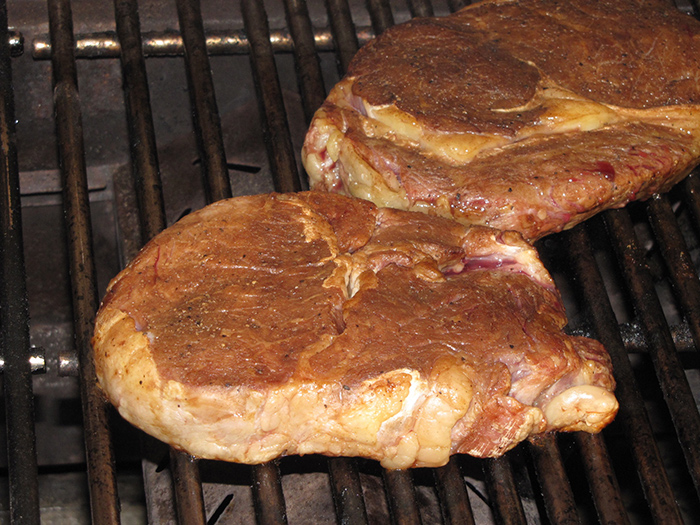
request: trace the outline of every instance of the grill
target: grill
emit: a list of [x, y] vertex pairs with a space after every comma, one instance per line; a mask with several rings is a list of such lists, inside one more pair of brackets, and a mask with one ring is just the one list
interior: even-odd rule
[[[374, 462], [349, 458], [293, 457], [254, 467], [196, 460], [164, 446], [126, 424], [104, 401], [96, 387], [89, 347], [93, 317], [108, 281], [146, 240], [193, 209], [232, 195], [308, 188], [298, 154], [308, 121], [359, 46], [389, 26], [415, 16], [450, 13], [463, 5], [461, 0], [390, 2], [377, 0], [297, 0], [222, 2], [115, 0], [113, 12], [102, 3], [48, 0], [47, 6], [20, 0], [9, 6], [2, 0], [0, 13], [0, 121], [2, 225], [0, 319], [7, 452], [0, 511], [12, 523], [223, 523], [649, 523], [694, 523], [700, 503], [700, 360], [700, 284], [696, 270], [700, 231], [700, 182], [694, 173], [666, 195], [603, 214], [568, 232], [546, 238], [536, 245], [565, 297], [572, 332], [599, 338], [612, 354], [621, 406], [617, 420], [600, 435], [574, 434], [541, 436], [517, 447], [503, 458], [482, 460], [457, 455], [444, 468], [385, 472]], [[677, 2], [679, 8], [695, 16], [691, 2]]]

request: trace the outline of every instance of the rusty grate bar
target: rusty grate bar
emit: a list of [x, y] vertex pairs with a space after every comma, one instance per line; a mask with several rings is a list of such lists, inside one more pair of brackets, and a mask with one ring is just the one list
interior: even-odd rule
[[693, 173], [692, 173], [681, 182], [684, 191], [683, 194], [685, 203], [688, 207], [694, 220], [694, 226], [696, 231], [700, 231], [700, 182], [697, 170]]
[[[250, 59], [261, 118], [264, 138], [271, 169], [275, 190], [282, 192], [300, 191], [301, 186], [286, 118], [282, 95], [271, 46], [267, 17], [263, 3], [242, 1], [241, 8], [246, 32], [250, 46]], [[268, 524], [284, 524], [287, 520], [279, 470], [275, 462], [254, 466], [252, 470], [253, 481], [253, 494], [258, 522]]]
[[120, 42], [124, 97], [128, 124], [132, 170], [135, 181], [140, 213], [142, 242], [146, 242], [166, 227], [162, 189], [148, 83], [144, 58], [142, 52], [140, 25], [137, 0], [115, 0], [115, 20]]
[[359, 39], [352, 18], [350, 9], [347, 0], [327, 0], [325, 1], [332, 32], [337, 58], [338, 69], [340, 76], [344, 75], [348, 68], [350, 61], [360, 47]]
[[580, 522], [577, 511], [576, 505], [569, 481], [563, 466], [559, 449], [556, 440], [556, 436], [552, 434], [542, 434], [529, 439], [528, 448], [535, 464], [537, 477], [544, 499], [547, 515], [552, 523], [563, 525], [568, 524], [576, 524]]
[[482, 464], [491, 506], [497, 523], [504, 525], [525, 525], [527, 521], [517, 489], [508, 454], [499, 458], [493, 458], [485, 459]]
[[180, 451], [170, 448], [170, 467], [174, 486], [175, 500], [178, 522], [183, 525], [193, 525], [206, 523], [202, 488], [197, 461], [191, 456]]
[[114, 456], [108, 425], [107, 404], [97, 386], [90, 342], [93, 330], [93, 320], [98, 304], [85, 160], [84, 141], [75, 63], [71, 8], [68, 0], [48, 0], [49, 24], [53, 54], [52, 61], [58, 151], [63, 188], [63, 202], [66, 224], [74, 320], [74, 336], [80, 363], [80, 381], [86, 454], [92, 516], [93, 522], [104, 524], [119, 522], [120, 511], [118, 501]]
[[199, 1], [177, 0], [177, 7], [180, 26], [184, 44], [188, 83], [193, 111], [194, 122], [200, 155], [202, 156], [201, 165], [208, 195], [209, 202], [232, 197], [232, 192], [229, 179], [220, 120], [215, 94], [209, 59], [207, 52]]
[[268, 463], [252, 466], [252, 480], [253, 498], [257, 523], [261, 525], [286, 525], [287, 519], [286, 506], [281, 484], [281, 477], [277, 460]]
[[617, 525], [624, 525], [630, 522], [623, 503], [619, 485], [614, 471], [603, 438], [599, 433], [594, 435], [583, 432], [577, 432], [574, 437], [581, 452], [581, 457], [584, 464], [586, 475], [598, 514], [601, 523], [613, 523]]
[[285, 16], [292, 35], [294, 56], [298, 78], [298, 83], [306, 120], [309, 123], [315, 111], [324, 102], [325, 96], [324, 84], [320, 62], [314, 46], [314, 38], [312, 24], [307, 5], [305, 0], [284, 0]]
[[590, 492], [601, 523], [614, 523], [622, 525], [630, 522], [623, 503], [619, 485], [605, 442], [601, 434], [591, 434], [584, 432], [574, 432], [572, 440], [576, 443]]
[[613, 246], [623, 273], [627, 287], [633, 299], [635, 312], [646, 333], [650, 353], [661, 389], [675, 425], [677, 435], [682, 446], [688, 468], [696, 488], [696, 492], [700, 492], [700, 415], [683, 369], [674, 347], [672, 338], [650, 274], [647, 270], [643, 252], [639, 246], [629, 214], [626, 210], [615, 210], [604, 213], [605, 223], [614, 241]]
[[432, 4], [429, 0], [407, 0], [407, 1], [412, 17], [430, 17], [434, 16]]
[[19, 175], [15, 129], [15, 115], [12, 78], [11, 49], [8, 27], [6, 1], [1, 1], [0, 6], [0, 224], [2, 228], [0, 292], [0, 347], [4, 361], [3, 384], [5, 399], [8, 468], [11, 523], [39, 524], [39, 507], [38, 474], [34, 420], [34, 409], [30, 359], [29, 321], [26, 277], [24, 263]]
[[420, 512], [416, 498], [411, 470], [383, 470], [382, 474], [391, 518], [393, 523], [397, 525], [420, 525], [422, 522]]
[[700, 281], [689, 253], [686, 243], [668, 199], [668, 195], [657, 195], [650, 200], [647, 209], [650, 222], [664, 259], [669, 269], [670, 278], [679, 299], [685, 319], [689, 327], [696, 347], [700, 349]]
[[622, 423], [629, 446], [637, 467], [637, 472], [650, 510], [657, 523], [682, 523], [679, 509], [665, 469], [637, 381], [628, 356], [623, 344], [616, 319], [603, 280], [592, 252], [590, 239], [585, 226], [582, 225], [564, 233], [568, 259], [575, 274], [578, 295], [583, 298], [587, 317], [593, 325], [595, 335], [607, 349], [612, 361], [614, 373], [617, 383], [616, 394], [620, 403], [620, 412], [617, 419]]
[[466, 525], [474, 523], [474, 518], [465, 484], [456, 458], [453, 456], [445, 466], [434, 469], [433, 472], [436, 483], [436, 487], [441, 505], [444, 523], [450, 525]]
[[388, 1], [380, 0], [367, 0], [367, 7], [369, 11], [372, 25], [375, 35], [378, 35], [388, 28], [394, 25], [394, 19], [391, 7]]
[[266, 12], [263, 3], [251, 0], [242, 0], [241, 7], [246, 32], [250, 45], [250, 59], [260, 112], [265, 144], [272, 173], [275, 190], [279, 192], [294, 192], [302, 189], [291, 139], [272, 47], [270, 43], [270, 35]]
[[360, 479], [354, 458], [337, 457], [328, 459], [329, 476], [337, 518], [340, 523], [355, 524], [367, 524], [368, 520]]

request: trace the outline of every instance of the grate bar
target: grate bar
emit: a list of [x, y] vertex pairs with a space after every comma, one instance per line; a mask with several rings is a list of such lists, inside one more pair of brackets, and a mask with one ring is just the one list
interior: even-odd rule
[[604, 346], [610, 355], [617, 384], [616, 395], [620, 403], [620, 410], [618, 418], [623, 424], [625, 435], [636, 464], [638, 476], [653, 516], [657, 523], [682, 523], [681, 515], [657, 446], [647, 412], [627, 353], [623, 344], [616, 319], [603, 280], [591, 251], [591, 241], [585, 227], [581, 226], [565, 232], [568, 258], [576, 276], [575, 282], [586, 308], [587, 318], [591, 320], [595, 336]]
[[671, 280], [676, 291], [688, 326], [692, 334], [696, 348], [700, 349], [700, 281], [676, 218], [666, 195], [656, 195], [649, 202], [647, 208], [650, 221], [665, 261], [668, 266]]
[[[120, 44], [117, 33], [113, 31], [94, 32], [75, 35], [75, 57], [79, 59], [97, 59], [120, 58]], [[183, 56], [185, 51], [182, 37], [177, 30], [167, 30], [163, 31], [147, 31], [142, 34], [142, 47], [144, 56], [149, 58]], [[243, 30], [207, 30], [204, 36], [209, 56], [243, 55], [249, 53], [249, 44]], [[294, 46], [290, 32], [285, 28], [271, 30], [270, 41], [275, 52], [289, 53], [293, 51]], [[334, 51], [334, 36], [328, 28], [318, 28], [313, 30], [315, 46], [319, 51]], [[51, 46], [48, 36], [34, 38], [32, 45], [32, 58], [36, 60], [47, 60], [51, 58]], [[368, 42], [375, 35], [370, 27], [358, 27], [357, 34], [352, 37], [363, 43]], [[23, 48], [17, 42], [17, 38], [12, 38], [13, 56], [21, 54]]]
[[688, 207], [694, 220], [693, 224], [696, 231], [700, 231], [700, 180], [698, 180], [698, 174], [694, 172], [684, 179], [681, 184], [684, 190], [683, 194], [685, 203]]
[[293, 41], [293, 47], [299, 86], [306, 121], [310, 122], [315, 111], [324, 102], [325, 96], [324, 83], [319, 58], [315, 51], [313, 29], [306, 2], [305, 0], [285, 0], [284, 4], [287, 22], [290, 28]]
[[433, 8], [430, 0], [407, 0], [410, 12], [412, 17], [430, 17], [434, 16]]
[[206, 520], [203, 502], [202, 486], [199, 474], [199, 468], [195, 459], [187, 454], [170, 448], [170, 467], [174, 485], [175, 500], [178, 522], [185, 525], [205, 524]]
[[342, 77], [348, 69], [350, 62], [360, 46], [360, 41], [359, 34], [355, 29], [350, 10], [347, 0], [325, 0], [327, 10], [336, 51], [339, 75]]
[[139, 203], [142, 239], [145, 243], [165, 228], [166, 224], [161, 181], [158, 162], [154, 128], [145, 62], [142, 52], [137, 0], [115, 0], [115, 20], [121, 46], [121, 60], [125, 101], [127, 116], [132, 164], [132, 173], [135, 178], [137, 195]]
[[253, 498], [257, 523], [260, 525], [285, 525], [287, 522], [286, 507], [283, 494], [281, 482], [281, 478], [277, 461], [273, 461], [260, 465], [255, 465], [252, 469], [252, 480]]
[[177, 8], [180, 26], [184, 44], [188, 84], [193, 112], [193, 116], [199, 151], [202, 158], [201, 165], [209, 202], [232, 197], [232, 193], [227, 166], [219, 113], [217, 105], [209, 59], [207, 52], [199, 1], [177, 0]]
[[419, 508], [416, 499], [415, 491], [411, 472], [407, 470], [390, 470], [384, 469], [383, 474], [384, 486], [387, 497], [390, 514], [392, 518], [392, 522], [397, 525], [418, 525], [422, 523]]
[[19, 172], [17, 157], [11, 57], [12, 51], [8, 33], [7, 4], [3, 0], [0, 4], [0, 224], [2, 230], [0, 270], [0, 346], [3, 356], [3, 386], [4, 390], [8, 462], [10, 517], [11, 523], [38, 524], [40, 520], [36, 442], [30, 356], [29, 316], [23, 246]]
[[556, 523], [560, 525], [580, 523], [572, 490], [563, 465], [561, 455], [556, 440], [556, 436], [552, 434], [543, 434], [529, 438], [528, 447], [536, 467], [536, 473], [544, 499], [547, 515], [552, 523]]
[[457, 459], [453, 456], [445, 466], [433, 469], [433, 473], [435, 478], [437, 491], [441, 505], [444, 523], [448, 525], [463, 525], [474, 524], [474, 518], [465, 484]]
[[331, 486], [338, 522], [342, 524], [367, 524], [368, 520], [360, 478], [355, 459], [343, 457], [328, 458], [328, 466]]
[[680, 361], [673, 345], [673, 341], [657, 296], [652, 278], [646, 269], [644, 255], [638, 244], [629, 213], [625, 210], [612, 210], [604, 214], [605, 222], [614, 239], [613, 246], [623, 271], [627, 287], [634, 301], [635, 310], [646, 333], [650, 353], [659, 382], [674, 423], [679, 441], [682, 446], [686, 461], [697, 492], [700, 492], [700, 415]]
[[100, 524], [119, 523], [119, 513], [114, 455], [110, 438], [106, 400], [98, 389], [90, 343], [93, 330], [93, 320], [98, 304], [86, 170], [84, 141], [75, 63], [71, 8], [69, 0], [48, 0], [49, 25], [53, 52], [52, 60], [58, 152], [62, 178], [64, 215], [66, 223], [74, 320], [74, 334], [80, 365], [80, 382], [92, 520]]
[[375, 35], [379, 35], [388, 28], [394, 25], [394, 17], [389, 2], [384, 0], [367, 0], [367, 7], [369, 11], [372, 25]]
[[282, 94], [272, 49], [266, 11], [263, 3], [251, 0], [242, 0], [241, 5], [245, 28], [250, 44], [250, 59], [260, 112], [264, 138], [271, 169], [275, 190], [279, 192], [294, 192], [302, 190], [285, 111]]
[[525, 525], [527, 521], [517, 489], [508, 455], [497, 458], [488, 458], [483, 461], [483, 469], [492, 510], [499, 525]]
[[619, 525], [624, 525], [630, 523], [623, 503], [617, 478], [611, 464], [604, 440], [600, 434], [593, 435], [583, 432], [575, 432], [574, 437], [581, 452], [581, 457], [585, 468], [585, 472], [598, 514], [601, 523], [613, 523]]

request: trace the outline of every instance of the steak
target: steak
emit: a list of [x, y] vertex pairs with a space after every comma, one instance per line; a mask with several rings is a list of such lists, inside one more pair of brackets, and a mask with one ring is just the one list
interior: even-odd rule
[[485, 0], [446, 17], [418, 18], [391, 28], [359, 50], [345, 77], [335, 86], [315, 116], [306, 137], [302, 157], [313, 189], [343, 193], [371, 200], [378, 205], [451, 217], [466, 224], [480, 224], [520, 232], [530, 241], [577, 224], [604, 209], [615, 208], [669, 189], [697, 165], [700, 155], [700, 22], [660, 0], [587, 1], [583, 0]]
[[260, 463], [282, 455], [314, 453], [374, 458], [390, 469], [442, 465], [455, 453], [497, 457], [532, 434], [556, 430], [597, 432], [614, 418], [618, 407], [609, 357], [598, 341], [563, 334], [566, 317], [558, 292], [534, 250], [517, 232], [503, 232], [419, 213], [379, 208], [364, 200], [321, 192], [240, 197], [218, 202], [191, 214], [155, 237], [111, 283], [98, 313], [93, 341], [96, 371], [102, 389], [124, 418], [161, 440], [198, 457], [249, 463]]

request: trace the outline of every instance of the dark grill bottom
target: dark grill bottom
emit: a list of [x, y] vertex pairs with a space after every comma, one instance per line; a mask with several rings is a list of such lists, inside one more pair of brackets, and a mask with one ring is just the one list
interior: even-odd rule
[[[697, 521], [700, 439], [697, 401], [700, 394], [700, 286], [695, 269], [700, 233], [700, 205], [695, 174], [668, 195], [598, 217], [571, 232], [544, 239], [537, 246], [566, 298], [571, 330], [600, 338], [613, 356], [623, 411], [602, 436], [566, 435], [536, 439], [496, 461], [457, 456], [446, 468], [384, 473], [374, 461], [292, 456], [259, 468], [192, 460], [138, 433], [101, 402], [91, 383], [88, 343], [92, 316], [108, 281], [148, 238], [190, 211], [228, 195], [297, 190], [307, 184], [297, 157], [309, 118], [359, 46], [374, 33], [417, 14], [446, 14], [462, 2], [300, 1], [221, 1], [115, 2], [114, 7], [95, 2], [17, 0], [8, 7], [9, 26], [0, 15], [1, 130], [16, 127], [16, 133], [0, 134], [3, 225], [0, 299], [8, 455], [2, 462], [0, 517], [23, 523], [44, 522], [155, 523], [283, 523], [387, 523], [390, 517], [401, 523], [532, 523], [545, 522], [672, 523]], [[43, 372], [29, 379], [26, 355], [45, 356]], [[13, 410], [25, 403], [34, 393], [33, 409]], [[25, 39], [25, 53], [19, 55], [18, 31]]]

